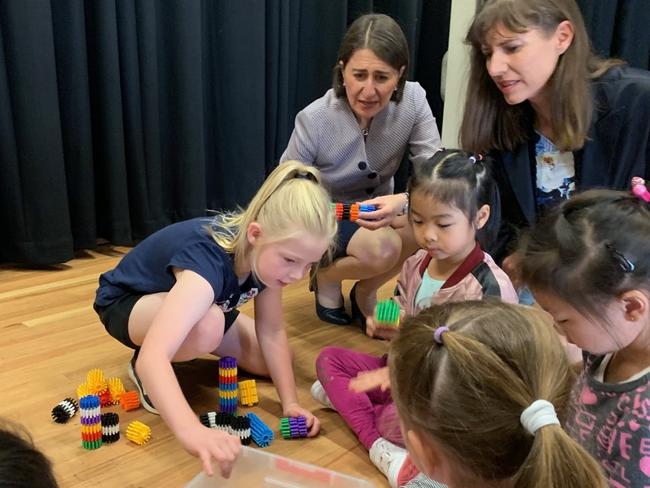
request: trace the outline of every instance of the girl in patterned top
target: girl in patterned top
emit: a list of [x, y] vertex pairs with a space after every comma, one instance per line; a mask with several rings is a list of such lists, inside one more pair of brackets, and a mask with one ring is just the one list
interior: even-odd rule
[[521, 248], [522, 278], [531, 289], [538, 303], [554, 317], [557, 329], [583, 351], [582, 372], [572, 394], [571, 408], [566, 420], [567, 431], [594, 456], [605, 470], [611, 486], [619, 488], [650, 486], [650, 205], [650, 195], [641, 181], [635, 188], [636, 194], [609, 190], [591, 190], [573, 197], [540, 222], [523, 241]]

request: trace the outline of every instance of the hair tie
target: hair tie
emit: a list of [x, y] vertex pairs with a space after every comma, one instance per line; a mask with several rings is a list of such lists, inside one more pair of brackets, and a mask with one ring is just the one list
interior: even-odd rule
[[442, 345], [443, 344], [442, 335], [444, 333], [449, 331], [448, 327], [443, 325], [435, 329], [434, 334], [434, 338], [435, 342]]
[[522, 425], [530, 434], [534, 435], [541, 428], [546, 426], [555, 424], [560, 425], [555, 409], [552, 403], [546, 400], [539, 399], [531, 403], [522, 413], [520, 417], [520, 421]]
[[317, 179], [316, 178], [312, 173], [308, 172], [297, 172], [294, 176], [295, 179], [304, 179], [312, 181], [316, 183], [317, 183]]
[[650, 202], [650, 193], [647, 188], [644, 179], [640, 177], [633, 177], [631, 181], [632, 190], [632, 194], [645, 201], [646, 202]]
[[483, 160], [484, 159], [482, 154], [478, 153], [473, 155], [472, 155], [468, 158], [473, 164], [477, 164], [478, 162], [482, 162]]

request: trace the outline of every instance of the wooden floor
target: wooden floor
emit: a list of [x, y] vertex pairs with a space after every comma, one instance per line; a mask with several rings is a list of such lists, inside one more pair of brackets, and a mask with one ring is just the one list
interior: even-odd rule
[[[159, 417], [141, 409], [125, 413], [119, 406], [108, 408], [120, 414], [121, 438], [116, 444], [106, 445], [95, 451], [86, 451], [80, 445], [79, 415], [63, 425], [54, 423], [50, 416], [51, 409], [67, 396], [76, 397], [76, 387], [85, 381], [87, 370], [100, 367], [108, 377], [119, 376], [128, 390], [134, 388], [125, 371], [131, 355], [129, 350], [107, 335], [92, 308], [92, 304], [99, 274], [113, 267], [128, 249], [106, 247], [80, 254], [73, 261], [46, 270], [0, 267], [0, 380], [3, 396], [0, 406], [0, 416], [22, 423], [31, 432], [38, 447], [52, 460], [61, 487], [182, 487], [201, 470], [199, 461], [185, 452]], [[367, 453], [335, 412], [322, 408], [310, 397], [309, 388], [315, 377], [314, 360], [322, 346], [332, 344], [373, 353], [384, 353], [386, 345], [363, 336], [357, 328], [332, 326], [319, 321], [315, 316], [313, 299], [304, 281], [285, 289], [285, 312], [290, 340], [295, 356], [295, 372], [300, 402], [318, 415], [324, 427], [316, 439], [286, 441], [278, 438], [277, 430], [281, 409], [274, 389], [268, 380], [258, 380], [259, 404], [251, 409], [276, 432], [276, 439], [266, 451], [286, 456], [369, 480], [379, 487], [389, 486], [383, 477], [369, 461]], [[217, 409], [217, 364], [215, 358], [207, 357], [178, 367], [177, 373], [186, 396], [197, 413]], [[127, 424], [133, 420], [140, 420], [152, 428], [152, 440], [140, 448], [126, 439], [124, 433]], [[393, 284], [387, 284], [380, 292], [381, 297], [388, 297]], [[252, 315], [252, 306], [248, 304], [240, 310]]]

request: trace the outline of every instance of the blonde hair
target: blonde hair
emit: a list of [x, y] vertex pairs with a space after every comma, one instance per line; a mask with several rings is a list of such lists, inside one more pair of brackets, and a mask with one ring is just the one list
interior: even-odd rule
[[482, 50], [482, 45], [491, 29], [501, 22], [509, 31], [521, 33], [537, 27], [545, 35], [550, 36], [562, 21], [570, 21], [573, 27], [574, 35], [571, 45], [560, 57], [554, 72], [549, 80], [552, 122], [554, 142], [561, 151], [582, 149], [586, 141], [592, 117], [593, 101], [590, 80], [601, 76], [611, 67], [623, 63], [615, 59], [601, 59], [593, 53], [587, 31], [579, 8], [574, 0], [487, 0], [479, 9], [467, 33], [466, 42], [471, 46], [470, 73], [467, 92], [473, 95], [466, 100], [460, 132], [461, 145], [463, 149], [475, 152], [487, 152], [493, 150], [512, 151], [531, 137], [529, 127], [534, 120], [534, 111], [528, 102], [509, 106], [488, 73], [486, 67], [486, 56]]
[[[533, 437], [520, 423], [520, 415], [534, 400], [543, 399], [553, 403], [561, 421], [564, 416], [574, 381], [574, 375], [554, 329], [544, 312], [526, 307], [486, 301], [469, 301], [434, 306], [405, 321], [397, 338], [392, 342], [389, 357], [393, 398], [405, 427], [437, 441], [448, 457], [466, 469], [455, 470], [458, 486], [478, 486], [481, 481], [510, 481], [515, 488], [608, 487], [599, 464], [558, 425], [548, 425], [539, 429]], [[434, 340], [434, 330], [443, 324], [450, 329], [442, 334], [442, 345]]]
[[319, 170], [297, 161], [286, 161], [278, 166], [267, 178], [246, 208], [238, 211], [218, 215], [209, 229], [215, 242], [227, 252], [234, 254], [236, 265], [242, 265], [251, 253], [251, 245], [246, 237], [246, 232], [250, 223], [257, 221], [265, 231], [265, 242], [281, 241], [290, 238], [300, 231], [326, 239], [330, 243], [326, 255], [330, 254], [333, 247], [337, 228], [334, 212], [331, 207], [331, 202], [328, 192], [321, 186]]

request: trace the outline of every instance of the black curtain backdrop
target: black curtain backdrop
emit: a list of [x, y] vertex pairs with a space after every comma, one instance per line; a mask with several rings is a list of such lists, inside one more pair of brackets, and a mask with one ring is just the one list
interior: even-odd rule
[[[440, 63], [447, 46], [451, 0], [107, 0], [88, 2], [81, 0], [4, 0], [0, 2], [0, 227], [0, 263], [54, 264], [73, 258], [75, 250], [96, 247], [99, 238], [118, 245], [129, 245], [171, 222], [205, 214], [207, 209], [231, 208], [247, 202], [276, 163], [288, 140], [296, 112], [328, 89], [339, 42], [348, 24], [360, 14], [374, 11], [393, 15], [403, 27], [411, 48], [410, 77], [425, 86], [433, 112], [441, 126]], [[603, 54], [620, 56], [641, 67], [648, 68], [648, 11], [643, 0], [587, 0], [581, 2], [597, 48]]]

